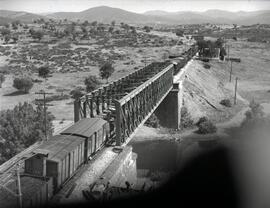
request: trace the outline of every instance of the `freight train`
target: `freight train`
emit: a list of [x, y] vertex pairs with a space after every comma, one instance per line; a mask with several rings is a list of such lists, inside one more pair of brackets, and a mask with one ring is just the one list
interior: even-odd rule
[[[28, 155], [24, 163], [24, 172], [20, 174], [21, 182], [21, 187], [23, 208], [32, 207], [42, 207], [47, 204], [52, 197], [62, 188], [65, 183], [71, 179], [84, 163], [86, 163], [100, 150], [107, 144], [112, 142], [111, 139], [109, 122], [101, 118], [84, 118], [62, 132], [58, 135], [53, 136], [49, 140], [45, 141]], [[17, 204], [18, 199], [0, 187], [0, 205], [5, 205], [5, 207], [19, 207], [18, 202]], [[16, 182], [9, 184], [8, 189], [16, 191]]]
[[65, 182], [72, 177], [80, 166], [88, 161], [90, 157], [103, 147], [109, 139], [109, 126], [108, 122], [100, 118], [86, 118], [79, 121], [58, 135], [54, 136], [40, 145], [37, 149], [33, 151], [33, 156], [26, 160], [25, 161], [25, 173], [38, 176], [51, 177], [53, 178], [53, 188], [55, 193], [60, 189]]

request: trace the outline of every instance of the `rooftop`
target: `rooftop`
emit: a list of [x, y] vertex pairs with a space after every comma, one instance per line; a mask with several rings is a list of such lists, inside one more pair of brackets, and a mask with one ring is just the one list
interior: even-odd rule
[[65, 130], [61, 133], [62, 135], [64, 134], [71, 135], [69, 134], [85, 137], [87, 138], [91, 136], [96, 132], [101, 129], [101, 128], [106, 122], [106, 121], [100, 118], [84, 118], [77, 122], [73, 125]]
[[79, 145], [84, 142], [84, 138], [78, 136], [70, 135], [57, 135], [55, 136], [54, 136], [47, 141], [46, 141], [42, 144], [35, 150], [34, 149], [33, 153], [40, 154], [48, 154], [48, 159], [51, 160], [58, 161], [63, 159], [68, 153], [74, 149]]

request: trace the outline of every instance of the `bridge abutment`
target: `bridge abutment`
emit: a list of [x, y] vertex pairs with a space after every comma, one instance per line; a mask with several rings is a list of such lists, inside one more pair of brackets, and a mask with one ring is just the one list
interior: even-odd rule
[[155, 112], [155, 114], [158, 118], [160, 122], [160, 125], [167, 128], [175, 129], [179, 129], [180, 125], [181, 115], [181, 111], [183, 95], [182, 88], [182, 81], [173, 84], [173, 88], [166, 97], [163, 101], [158, 107]]

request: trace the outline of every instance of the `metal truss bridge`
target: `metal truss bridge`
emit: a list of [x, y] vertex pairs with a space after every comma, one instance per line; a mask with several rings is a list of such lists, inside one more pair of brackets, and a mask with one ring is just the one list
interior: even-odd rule
[[74, 102], [74, 118], [75, 122], [79, 121], [81, 118], [92, 117], [102, 117], [110, 123], [111, 133], [111, 137], [116, 138], [116, 145], [120, 145], [126, 142], [130, 138], [132, 137], [138, 127], [144, 124], [144, 123], [151, 115], [171, 90], [173, 87], [173, 77], [197, 52], [195, 45], [189, 49], [189, 50], [182, 54], [183, 59], [181, 63], [173, 64], [170, 61], [166, 62], [155, 62], [141, 69], [134, 71], [126, 76], [89, 93]]

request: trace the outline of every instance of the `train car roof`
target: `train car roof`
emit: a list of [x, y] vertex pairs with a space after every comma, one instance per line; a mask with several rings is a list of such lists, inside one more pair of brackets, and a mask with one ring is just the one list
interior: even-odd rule
[[102, 128], [102, 127], [107, 121], [101, 118], [84, 118], [77, 122], [73, 125], [65, 130], [60, 134], [65, 135], [75, 135], [84, 137], [88, 138], [94, 134], [94, 132], [96, 132]]
[[81, 137], [73, 135], [56, 135], [51, 138], [40, 145], [37, 149], [32, 152], [35, 154], [44, 154], [48, 155], [47, 158], [49, 160], [55, 161], [57, 162], [61, 160], [66, 157], [67, 153], [68, 154], [76, 148], [82, 143], [83, 143], [85, 139]]

